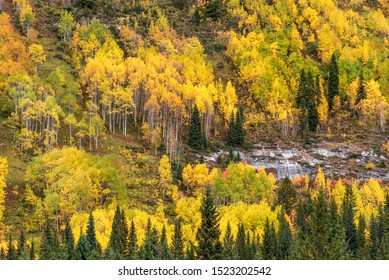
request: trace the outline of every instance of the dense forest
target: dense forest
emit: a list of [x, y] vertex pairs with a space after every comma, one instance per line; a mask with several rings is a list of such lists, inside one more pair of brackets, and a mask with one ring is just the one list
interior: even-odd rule
[[[315, 174], [279, 178], [273, 169], [252, 166], [241, 156], [261, 143], [270, 143], [279, 147], [296, 146], [303, 150], [317, 143], [338, 143], [371, 149], [377, 160], [361, 161], [356, 154], [348, 156], [349, 169], [368, 170], [388, 174], [389, 145], [387, 127], [389, 116], [389, 0], [96, 0], [0, 0], [0, 259], [329, 259], [389, 259], [389, 192], [388, 175], [365, 178], [334, 175], [314, 162]], [[224, 150], [211, 162], [209, 154]], [[331, 168], [337, 169], [337, 161], [330, 161]]]

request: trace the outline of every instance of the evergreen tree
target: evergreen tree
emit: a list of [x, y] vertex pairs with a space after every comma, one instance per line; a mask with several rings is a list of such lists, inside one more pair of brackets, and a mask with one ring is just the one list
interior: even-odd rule
[[193, 242], [189, 242], [189, 244], [186, 249], [185, 256], [186, 256], [186, 260], [194, 260], [196, 259], [195, 252], [195, 246], [191, 243]]
[[36, 255], [35, 254], [35, 244], [34, 240], [32, 240], [29, 254], [29, 259], [31, 260], [35, 260]]
[[158, 232], [156, 228], [152, 227], [150, 219], [148, 219], [147, 227], [146, 230], [146, 234], [142, 249], [142, 259], [145, 260], [155, 260], [158, 256], [158, 240], [159, 240], [158, 236]]
[[346, 236], [346, 240], [348, 244], [348, 248], [352, 255], [355, 255], [357, 250], [357, 233], [356, 226], [354, 222], [354, 216], [355, 198], [353, 193], [351, 187], [347, 187], [346, 190], [343, 202], [343, 210], [342, 215], [343, 225], [345, 229]]
[[282, 180], [280, 188], [278, 191], [277, 200], [278, 204], [283, 206], [287, 215], [290, 215], [297, 202], [297, 194], [295, 190], [289, 177], [286, 177]]
[[135, 226], [133, 221], [132, 220], [129, 234], [128, 251], [128, 259], [134, 260], [138, 258], [138, 251], [137, 238]]
[[373, 260], [377, 259], [377, 250], [379, 246], [379, 242], [378, 225], [375, 218], [373, 214], [372, 214], [370, 222], [370, 238], [369, 243], [370, 247], [369, 252], [370, 259]]
[[46, 220], [45, 228], [41, 241], [39, 256], [40, 260], [54, 260], [55, 258], [55, 254], [56, 252], [52, 249], [55, 247], [55, 243], [54, 236], [51, 229], [50, 223], [48, 217]]
[[273, 224], [272, 222], [271, 226], [267, 217], [266, 220], [263, 237], [262, 242], [260, 249], [261, 249], [261, 254], [262, 258], [266, 260], [270, 260], [275, 259], [277, 252], [277, 241], [275, 229]]
[[227, 142], [230, 147], [236, 146], [237, 142], [237, 138], [238, 138], [236, 129], [235, 118], [234, 112], [232, 112], [231, 115], [229, 123], [228, 132], [228, 137]]
[[160, 240], [158, 246], [158, 259], [163, 260], [171, 260], [172, 258], [172, 254], [169, 247], [167, 240], [165, 224], [162, 229]]
[[16, 260], [17, 256], [16, 255], [14, 243], [13, 238], [11, 232], [8, 236], [7, 252], [6, 257], [7, 260]]
[[173, 259], [177, 260], [181, 260], [184, 259], [184, 244], [182, 235], [181, 224], [181, 219], [180, 221], [179, 219], [175, 221], [174, 230], [173, 240], [172, 241], [171, 248]]
[[196, 150], [200, 150], [202, 149], [204, 145], [203, 140], [203, 136], [200, 118], [199, 112], [197, 107], [195, 104], [193, 111], [190, 125], [189, 130], [189, 146], [194, 149]]
[[113, 220], [111, 234], [109, 243], [108, 248], [113, 251], [114, 259], [118, 260], [122, 259], [126, 256], [127, 246], [128, 230], [124, 212], [124, 210], [122, 211], [119, 206], [117, 206]]
[[90, 252], [88, 258], [89, 259], [98, 259], [101, 254], [101, 247], [97, 240], [96, 236], [94, 220], [92, 213], [90, 213], [86, 232], [86, 241], [87, 241]]
[[339, 70], [336, 57], [335, 58], [335, 54], [332, 54], [331, 61], [329, 67], [328, 91], [328, 104], [330, 109], [332, 109], [333, 101], [334, 97], [339, 95]]
[[235, 246], [234, 237], [231, 231], [231, 227], [229, 222], [228, 222], [225, 235], [223, 239], [223, 259], [226, 260], [232, 260], [237, 259], [237, 255], [236, 253]]
[[78, 241], [76, 251], [78, 260], [89, 260], [91, 255], [91, 248], [87, 238], [86, 235], [82, 234], [81, 235]]
[[355, 104], [359, 104], [360, 101], [364, 99], [366, 99], [366, 92], [364, 84], [364, 80], [362, 70], [361, 71], [359, 76], [359, 80], [357, 94], [355, 102]]
[[366, 223], [365, 219], [363, 215], [360, 215], [358, 219], [357, 241], [357, 246], [356, 259], [362, 260], [367, 259], [368, 259], [367, 240], [366, 239]]
[[244, 258], [247, 260], [253, 260], [256, 252], [256, 250], [253, 245], [253, 237], [252, 239], [249, 230], [246, 235], [246, 239], [245, 254], [246, 257]]
[[328, 259], [335, 260], [346, 260], [351, 258], [350, 252], [349, 252], [348, 248], [348, 244], [346, 240], [346, 233], [344, 227], [340, 224], [342, 223], [337, 223], [334, 234], [334, 236], [332, 239], [330, 244], [329, 244], [327, 249], [328, 253]]
[[238, 231], [236, 240], [235, 244], [236, 252], [238, 259], [243, 260], [247, 259], [246, 254], [246, 235], [245, 231], [244, 226], [243, 224], [240, 224], [238, 228]]
[[67, 260], [76, 260], [77, 258], [74, 236], [69, 223], [67, 221], [64, 233], [62, 238], [61, 251], [61, 258]]
[[25, 236], [24, 234], [24, 230], [22, 229], [20, 233], [20, 236], [18, 241], [17, 252], [17, 259], [20, 260], [26, 260], [29, 258], [28, 253], [28, 248], [26, 242]]
[[202, 203], [200, 210], [201, 214], [201, 224], [197, 231], [196, 238], [198, 243], [197, 252], [197, 258], [204, 260], [208, 260], [221, 259], [222, 250], [222, 246], [220, 240], [219, 217], [212, 195], [210, 188], [208, 188], [205, 192], [203, 196]]
[[325, 191], [322, 189], [320, 189], [318, 195], [313, 204], [313, 211], [311, 215], [310, 223], [310, 227], [312, 231], [310, 237], [311, 248], [314, 259], [329, 259], [329, 251], [328, 253], [329, 248], [328, 244], [330, 232], [329, 223], [330, 225], [329, 216], [328, 205]]
[[277, 251], [276, 258], [279, 259], [285, 259], [283, 260], [289, 259], [293, 242], [293, 238], [291, 229], [288, 221], [286, 220], [284, 211], [280, 211], [282, 212], [278, 215], [279, 224], [279, 228], [277, 234]]
[[208, 0], [206, 5], [205, 8], [205, 16], [213, 19], [214, 20], [221, 18], [224, 13], [223, 10], [224, 4], [223, 6], [222, 0]]

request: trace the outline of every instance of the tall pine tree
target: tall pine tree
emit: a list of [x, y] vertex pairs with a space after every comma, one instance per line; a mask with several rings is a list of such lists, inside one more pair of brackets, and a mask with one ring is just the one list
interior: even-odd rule
[[201, 214], [201, 224], [197, 232], [196, 237], [198, 244], [197, 250], [196, 250], [198, 259], [207, 260], [221, 259], [222, 255], [222, 245], [220, 241], [219, 217], [212, 195], [210, 188], [207, 188], [203, 196], [202, 203], [200, 210]]
[[184, 258], [184, 245], [182, 233], [181, 224], [181, 220], [179, 219], [175, 221], [174, 229], [174, 233], [171, 245], [171, 248], [173, 259], [178, 260], [183, 260]]
[[190, 125], [189, 130], [189, 146], [194, 149], [197, 150], [201, 150], [204, 146], [203, 139], [204, 141], [203, 136], [200, 118], [199, 112], [197, 107], [195, 104], [193, 111]]

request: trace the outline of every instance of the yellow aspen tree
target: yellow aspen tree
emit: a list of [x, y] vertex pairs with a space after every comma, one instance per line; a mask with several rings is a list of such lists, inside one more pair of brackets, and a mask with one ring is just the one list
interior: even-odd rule
[[6, 195], [5, 191], [6, 185], [6, 179], [8, 172], [8, 162], [6, 158], [0, 157], [0, 225], [2, 224], [4, 209], [5, 211], [5, 204], [4, 206], [5, 201], [5, 197]]

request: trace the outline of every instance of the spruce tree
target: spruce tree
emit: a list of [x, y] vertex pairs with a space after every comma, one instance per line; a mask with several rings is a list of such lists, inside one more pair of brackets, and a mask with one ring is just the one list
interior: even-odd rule
[[203, 140], [203, 136], [200, 118], [199, 112], [197, 107], [195, 104], [193, 111], [190, 125], [189, 130], [189, 146], [194, 149], [196, 150], [200, 150], [202, 149], [204, 145]]
[[86, 240], [88, 244], [89, 250], [88, 260], [89, 259], [99, 259], [99, 258], [101, 254], [101, 247], [98, 241], [97, 241], [95, 229], [94, 220], [92, 213], [90, 213], [86, 232]]
[[346, 233], [344, 228], [341, 223], [337, 223], [336, 228], [335, 226], [334, 236], [331, 241], [328, 245], [327, 252], [328, 250], [328, 259], [335, 260], [347, 260], [351, 258], [351, 256], [348, 248], [348, 244], [346, 240]]
[[166, 230], [165, 224], [162, 229], [160, 240], [158, 246], [158, 259], [161, 260], [171, 260], [172, 258], [172, 254], [167, 241]]
[[186, 248], [185, 255], [186, 260], [194, 260], [196, 259], [195, 252], [195, 247], [192, 242], [189, 242], [189, 243]]
[[91, 248], [87, 238], [86, 235], [82, 234], [81, 235], [78, 241], [76, 251], [77, 255], [77, 259], [82, 260], [90, 260], [91, 258]]
[[262, 242], [260, 247], [262, 259], [269, 260], [275, 259], [277, 252], [277, 240], [275, 231], [274, 224], [269, 222], [268, 218], [266, 218], [266, 220], [263, 237]]
[[124, 210], [121, 210], [119, 206], [117, 206], [113, 220], [111, 233], [110, 240], [108, 246], [109, 249], [112, 250], [112, 253], [117, 260], [124, 259], [127, 253], [127, 247], [128, 229], [124, 212]]
[[359, 77], [358, 87], [356, 100], [355, 101], [356, 106], [361, 100], [366, 99], [366, 92], [364, 84], [364, 80], [362, 70], [361, 71]]
[[182, 234], [181, 224], [181, 220], [179, 219], [175, 221], [174, 230], [173, 240], [172, 241], [171, 248], [173, 259], [178, 260], [183, 260], [184, 258], [184, 244]]
[[346, 239], [346, 240], [348, 244], [348, 248], [351, 253], [353, 256], [356, 254], [357, 248], [357, 233], [356, 226], [354, 222], [354, 217], [355, 199], [354, 195], [352, 191], [351, 187], [347, 187], [346, 190], [343, 202], [343, 209], [342, 213], [343, 225], [345, 229]]
[[17, 253], [17, 259], [20, 260], [26, 260], [29, 258], [28, 255], [28, 250], [25, 237], [24, 230], [22, 229], [20, 233], [20, 236], [18, 240]]
[[284, 211], [280, 211], [282, 212], [278, 215], [279, 224], [279, 228], [277, 234], [277, 249], [276, 258], [286, 260], [290, 258], [292, 245], [293, 245], [293, 238], [291, 229], [288, 221], [286, 220]]
[[363, 260], [368, 259], [367, 241], [366, 238], [366, 222], [364, 216], [361, 214], [358, 219], [357, 239], [357, 246], [356, 259]]
[[142, 259], [145, 260], [155, 260], [158, 256], [158, 240], [159, 240], [158, 236], [158, 232], [156, 228], [152, 226], [150, 218], [149, 217], [147, 225], [145, 238], [142, 249]]
[[222, 245], [220, 241], [219, 217], [212, 195], [210, 188], [207, 188], [203, 196], [202, 202], [200, 210], [201, 214], [201, 224], [197, 232], [196, 237], [198, 244], [196, 252], [197, 254], [197, 258], [204, 260], [208, 260], [221, 259], [222, 255]]
[[6, 253], [2, 245], [0, 248], [0, 260], [5, 260], [6, 258]]
[[238, 228], [238, 231], [236, 240], [235, 244], [236, 252], [238, 259], [243, 260], [247, 259], [246, 254], [246, 236], [245, 229], [243, 223], [241, 223]]
[[237, 134], [235, 120], [234, 112], [232, 112], [231, 115], [229, 123], [228, 132], [228, 137], [227, 141], [228, 145], [232, 147], [236, 146], [237, 142]]
[[339, 70], [336, 57], [334, 53], [332, 55], [329, 67], [328, 91], [328, 101], [329, 109], [332, 109], [333, 101], [334, 97], [339, 95]]
[[369, 256], [371, 260], [373, 260], [377, 259], [377, 252], [379, 245], [378, 223], [377, 222], [373, 214], [371, 215], [370, 224], [370, 233], [369, 248]]
[[61, 248], [61, 258], [67, 260], [76, 260], [77, 258], [74, 236], [70, 226], [69, 221], [66, 224], [65, 230], [63, 234]]
[[222, 8], [224, 7], [222, 1], [223, 0], [208, 0], [206, 5], [205, 8], [205, 16], [214, 20], [216, 20], [222, 17], [224, 9]]
[[290, 215], [293, 209], [297, 203], [297, 194], [294, 187], [293, 188], [292, 181], [288, 178], [290, 177], [286, 177], [282, 180], [280, 188], [278, 191], [277, 198], [278, 205], [282, 205], [287, 215]]
[[322, 189], [320, 189], [317, 197], [314, 202], [313, 207], [313, 211], [311, 215], [310, 223], [310, 227], [312, 231], [310, 237], [310, 243], [312, 244], [311, 251], [314, 258], [318, 260], [323, 259], [328, 259], [329, 255], [328, 253], [329, 248], [328, 244], [330, 232], [329, 223], [330, 225], [329, 216], [329, 212], [327, 200], [325, 191]]
[[223, 239], [223, 259], [226, 260], [232, 260], [237, 259], [237, 257], [235, 247], [234, 237], [231, 231], [231, 227], [229, 221], [226, 228], [226, 230], [225, 235]]
[[133, 260], [138, 259], [138, 251], [137, 238], [135, 226], [133, 221], [132, 219], [129, 235], [128, 245], [127, 258]]
[[41, 241], [39, 256], [39, 259], [44, 260], [51, 260], [55, 259], [55, 253], [53, 249], [55, 246], [54, 236], [52, 232], [49, 219], [47, 217], [46, 221], [45, 228]]
[[32, 240], [30, 248], [29, 257], [30, 260], [35, 260], [36, 255], [35, 254], [35, 244], [34, 240]]
[[6, 257], [7, 260], [15, 260], [17, 259], [16, 252], [13, 239], [11, 232], [8, 236], [7, 252]]

